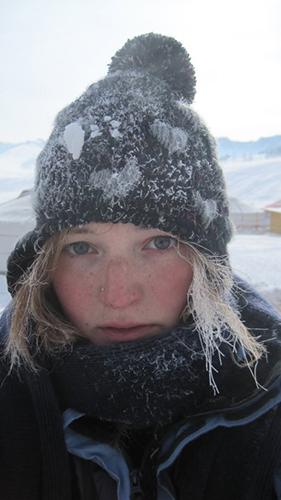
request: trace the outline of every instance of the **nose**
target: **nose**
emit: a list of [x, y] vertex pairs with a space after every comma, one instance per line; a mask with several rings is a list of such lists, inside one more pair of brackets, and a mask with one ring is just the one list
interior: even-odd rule
[[129, 307], [136, 304], [140, 301], [142, 294], [142, 286], [136, 272], [134, 266], [124, 259], [118, 259], [109, 262], [106, 268], [102, 283], [104, 283], [100, 291], [100, 300], [108, 306], [117, 309], [121, 309]]

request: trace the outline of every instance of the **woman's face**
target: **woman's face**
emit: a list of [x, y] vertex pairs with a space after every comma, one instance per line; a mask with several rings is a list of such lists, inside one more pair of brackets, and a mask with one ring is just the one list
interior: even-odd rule
[[[192, 267], [177, 253], [177, 241], [169, 234], [158, 230], [137, 227], [132, 224], [91, 223], [81, 228], [77, 228], [68, 236], [53, 277], [54, 288], [65, 315], [80, 332], [95, 344], [103, 345], [135, 340], [161, 333], [177, 325], [187, 300], [187, 293], [192, 280]], [[182, 253], [186, 251], [186, 247], [182, 245]]]

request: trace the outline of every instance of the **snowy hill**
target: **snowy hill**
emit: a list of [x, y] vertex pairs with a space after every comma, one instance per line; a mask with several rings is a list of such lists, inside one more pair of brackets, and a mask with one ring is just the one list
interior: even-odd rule
[[266, 158], [262, 156], [254, 156], [252, 160], [244, 161], [241, 159], [231, 159], [227, 161], [221, 162], [227, 183], [228, 192], [229, 196], [238, 198], [250, 204], [260, 207], [264, 207], [281, 199], [281, 156], [274, 158]]
[[221, 160], [225, 160], [229, 158], [236, 158], [251, 159], [253, 155], [263, 155], [266, 157], [272, 157], [281, 156], [281, 135], [265, 138], [261, 138], [256, 141], [245, 142], [231, 141], [230, 139], [223, 137], [217, 139], [219, 156]]
[[37, 157], [44, 145], [44, 141], [40, 140], [19, 144], [6, 144], [0, 143], [0, 203], [16, 198], [23, 190], [32, 188], [34, 181], [34, 166]]
[[21, 146], [33, 145], [37, 145], [38, 146], [42, 149], [44, 147], [45, 141], [41, 139], [38, 139], [34, 141], [28, 141], [24, 143], [4, 143], [0, 142], [0, 154], [4, 153], [9, 150], [17, 148]]

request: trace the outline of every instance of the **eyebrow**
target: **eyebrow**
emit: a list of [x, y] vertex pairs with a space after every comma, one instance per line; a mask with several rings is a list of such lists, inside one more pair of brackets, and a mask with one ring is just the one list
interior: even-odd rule
[[[96, 234], [94, 235], [99, 234], [101, 233], [97, 230], [98, 231], [94, 231], [85, 227], [73, 227], [71, 230], [71, 234]], [[149, 229], [150, 230], [160, 230], [157, 228], [152, 228], [144, 226], [134, 226], [137, 231], [145, 230]]]
[[[102, 231], [96, 230], [92, 230], [85, 227], [75, 227], [71, 229], [70, 235], [85, 235], [89, 234], [96, 235], [104, 234], [104, 232]], [[138, 226], [134, 225], [135, 229], [138, 233], [144, 230], [148, 230], [155, 231], [164, 232], [166, 231], [162, 231], [158, 228], [154, 228], [148, 227], [142, 225]], [[107, 233], [110, 229], [109, 227], [108, 229]], [[169, 234], [170, 236], [170, 233], [166, 233]]]
[[97, 233], [88, 229], [84, 228], [79, 228], [80, 227], [76, 228], [73, 228], [71, 232], [69, 233], [72, 234], [97, 234]]

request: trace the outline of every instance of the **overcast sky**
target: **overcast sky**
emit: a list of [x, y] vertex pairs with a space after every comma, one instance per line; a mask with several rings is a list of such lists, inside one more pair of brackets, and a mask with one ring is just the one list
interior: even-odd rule
[[184, 45], [191, 56], [197, 74], [197, 94], [194, 105], [216, 137], [227, 136], [233, 140], [257, 140], [258, 138], [281, 134], [281, 100], [280, 96], [281, 80], [281, 4], [280, 0], [164, 0], [54, 0], [0, 0], [0, 55], [1, 59], [0, 98], [0, 142], [18, 142], [40, 138], [46, 139], [51, 131], [53, 119], [59, 110], [80, 95], [91, 83], [104, 76], [112, 56], [129, 38], [152, 31], [177, 38]]

